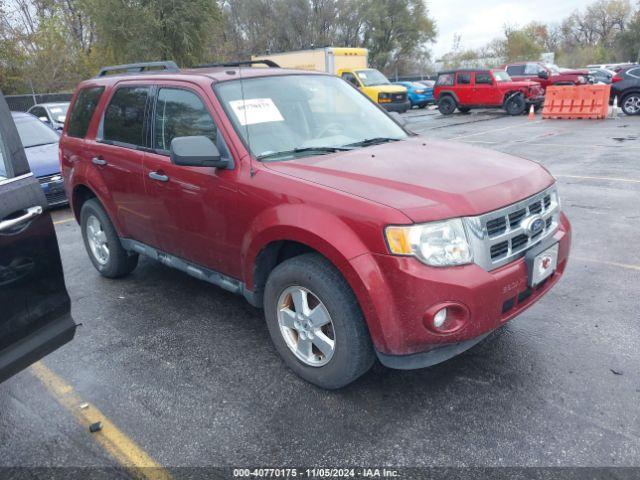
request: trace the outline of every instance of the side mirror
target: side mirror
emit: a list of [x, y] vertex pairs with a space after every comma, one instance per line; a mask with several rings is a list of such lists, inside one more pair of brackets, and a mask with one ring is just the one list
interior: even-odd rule
[[202, 136], [186, 136], [184, 137], [176, 137], [172, 140], [170, 148], [170, 157], [172, 162], [177, 165], [184, 166], [227, 168], [228, 164], [227, 160], [221, 158], [220, 152], [216, 146], [208, 137]]
[[538, 72], [538, 78], [544, 79], [548, 79], [549, 77], [548, 72], [544, 70], [542, 70]]
[[407, 122], [405, 118], [401, 116], [398, 112], [388, 112], [388, 113], [396, 123], [403, 127], [406, 127], [408, 122]]

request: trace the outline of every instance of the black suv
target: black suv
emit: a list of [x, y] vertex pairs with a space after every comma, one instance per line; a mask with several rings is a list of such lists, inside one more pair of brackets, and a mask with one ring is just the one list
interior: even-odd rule
[[23, 147], [5, 99], [0, 91], [0, 383], [72, 339], [76, 328], [70, 313], [70, 300], [66, 290], [55, 231], [44, 194], [37, 180], [30, 171]]
[[640, 65], [632, 65], [621, 70], [612, 78], [611, 91], [611, 102], [617, 97], [618, 104], [626, 115], [640, 115]]

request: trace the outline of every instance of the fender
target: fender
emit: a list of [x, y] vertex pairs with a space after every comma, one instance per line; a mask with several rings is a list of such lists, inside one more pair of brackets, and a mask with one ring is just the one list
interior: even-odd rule
[[294, 241], [312, 248], [329, 260], [342, 274], [356, 296], [373, 337], [378, 337], [377, 333], [381, 328], [365, 283], [350, 260], [361, 256], [371, 251], [350, 227], [338, 217], [326, 211], [302, 204], [288, 204], [278, 206], [263, 212], [255, 219], [245, 235], [242, 244], [242, 268], [245, 285], [248, 290], [254, 290], [255, 286], [254, 274], [258, 255], [270, 243], [280, 241]]
[[453, 97], [456, 102], [456, 103], [460, 104], [459, 99], [455, 92], [450, 90], [442, 90], [444, 91], [440, 91], [438, 95], [438, 99], [445, 95], [449, 95]]

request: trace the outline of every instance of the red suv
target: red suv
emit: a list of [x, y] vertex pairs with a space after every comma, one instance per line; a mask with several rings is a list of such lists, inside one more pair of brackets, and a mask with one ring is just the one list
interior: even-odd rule
[[434, 94], [440, 113], [447, 115], [451, 114], [457, 109], [463, 113], [467, 113], [473, 108], [504, 108], [509, 115], [519, 115], [525, 112], [530, 104], [537, 109], [544, 103], [543, 91], [539, 84], [534, 82], [515, 82], [502, 70], [457, 70], [453, 71], [440, 72], [435, 85]]
[[583, 85], [591, 82], [591, 78], [588, 70], [563, 69], [553, 64], [549, 64], [542, 62], [515, 62], [502, 67], [513, 79], [517, 80], [534, 81], [540, 83], [545, 91], [548, 85]]
[[570, 245], [570, 224], [562, 213], [554, 178], [538, 164], [498, 152], [415, 136], [344, 80], [328, 74], [276, 68], [238, 68], [239, 64], [182, 71], [168, 62], [122, 66], [103, 69], [99, 75], [78, 85], [59, 146], [65, 185], [91, 261], [101, 274], [112, 279], [132, 272], [141, 254], [245, 297], [253, 305], [264, 308], [266, 322], [276, 348], [290, 368], [310, 382], [326, 388], [338, 388], [355, 380], [370, 368], [376, 358], [391, 368], [417, 368], [439, 363], [467, 349], [538, 300], [558, 281], [566, 267]]

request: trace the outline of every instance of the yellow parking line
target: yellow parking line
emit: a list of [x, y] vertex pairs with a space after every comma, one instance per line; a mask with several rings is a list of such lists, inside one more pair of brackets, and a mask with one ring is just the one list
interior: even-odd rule
[[73, 217], [69, 217], [71, 218], [67, 218], [59, 220], [53, 222], [54, 224], [55, 225], [67, 223], [76, 219]]
[[640, 271], [640, 265], [625, 264], [616, 262], [605, 261], [596, 259], [589, 258], [576, 256], [575, 255], [571, 257], [575, 260], [594, 263], [597, 263], [605, 265]]
[[[159, 480], [168, 480], [172, 477], [163, 467], [158, 464], [133, 441], [120, 430], [102, 413], [93, 405], [85, 404], [75, 392], [71, 386], [49, 369], [41, 362], [37, 362], [30, 368], [34, 375], [39, 379], [62, 406], [69, 410], [86, 430], [86, 434], [97, 441], [118, 463], [129, 470], [131, 474], [137, 478]], [[102, 422], [102, 430], [95, 433], [89, 433], [88, 426], [96, 422]]]
[[611, 177], [587, 176], [570, 175], [566, 175], [558, 174], [560, 175], [555, 175], [556, 177], [565, 178], [581, 179], [590, 180], [596, 180], [613, 181], [633, 183], [640, 183], [640, 180], [636, 179], [631, 179]]

